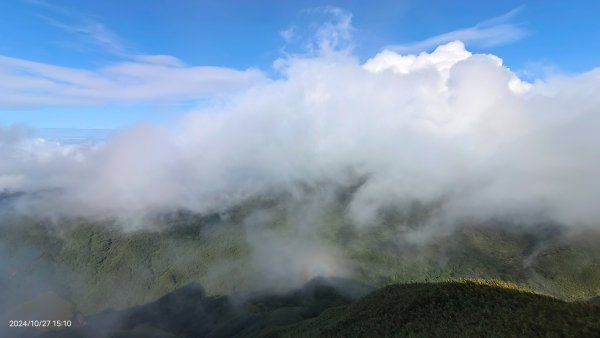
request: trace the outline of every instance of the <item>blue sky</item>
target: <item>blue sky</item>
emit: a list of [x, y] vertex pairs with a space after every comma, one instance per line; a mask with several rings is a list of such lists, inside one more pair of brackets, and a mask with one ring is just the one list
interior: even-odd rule
[[[132, 0], [128, 1], [32, 0], [8, 0], [0, 2], [0, 77], [4, 74], [0, 88], [9, 94], [0, 95], [0, 125], [23, 123], [38, 128], [119, 128], [146, 120], [168, 124], [192, 106], [208, 99], [213, 100], [267, 77], [277, 76], [272, 63], [286, 52], [297, 52], [300, 48], [284, 38], [283, 31], [310, 32], [311, 26], [323, 18], [310, 8], [336, 7], [352, 14], [353, 52], [363, 61], [385, 48], [407, 53], [433, 49], [436, 44], [451, 39], [462, 39], [470, 51], [497, 54], [513, 70], [526, 79], [542, 78], [550, 73], [578, 73], [600, 66], [600, 3], [596, 1], [339, 1], [201, 1]], [[148, 82], [139, 92], [122, 93], [105, 82], [116, 77]], [[73, 79], [80, 83], [94, 83], [97, 93], [73, 89], [63, 85]], [[16, 97], [11, 93], [35, 93], [35, 96]], [[52, 90], [61, 90], [61, 98], [53, 96]], [[166, 90], [159, 86], [170, 82], [175, 83]], [[185, 88], [185, 84], [193, 85], [194, 89]]]

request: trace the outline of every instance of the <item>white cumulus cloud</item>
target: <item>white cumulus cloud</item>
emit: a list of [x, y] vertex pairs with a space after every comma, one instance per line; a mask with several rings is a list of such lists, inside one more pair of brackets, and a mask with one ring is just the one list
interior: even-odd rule
[[[51, 200], [38, 199], [24, 204], [27, 208], [65, 213], [131, 215], [180, 208], [201, 212], [222, 208], [254, 196], [293, 189], [299, 185], [347, 186], [359, 178], [365, 180], [349, 204], [348, 215], [355, 224], [374, 224], [381, 209], [416, 201], [441, 204], [440, 222], [466, 218], [543, 215], [567, 224], [599, 225], [600, 175], [596, 151], [600, 146], [597, 130], [600, 126], [600, 72], [596, 70], [573, 76], [542, 79], [529, 83], [521, 81], [497, 56], [469, 53], [461, 42], [451, 42], [430, 53], [403, 55], [387, 50], [364, 62], [347, 52], [292, 58], [285, 62], [281, 79], [255, 82], [228, 99], [226, 104], [191, 112], [173, 130], [144, 124], [118, 133], [102, 146], [80, 148], [51, 143], [25, 136], [18, 138], [8, 129], [2, 131], [0, 172], [3, 190], [37, 190], [57, 189], [64, 192]], [[97, 76], [67, 72], [59, 76], [96, 84]], [[149, 65], [124, 65], [127, 74], [144, 74]], [[161, 65], [166, 73], [180, 71]], [[160, 59], [160, 64], [172, 63], [170, 59]], [[120, 66], [106, 71], [119, 73]], [[59, 69], [48, 68], [46, 75]]]

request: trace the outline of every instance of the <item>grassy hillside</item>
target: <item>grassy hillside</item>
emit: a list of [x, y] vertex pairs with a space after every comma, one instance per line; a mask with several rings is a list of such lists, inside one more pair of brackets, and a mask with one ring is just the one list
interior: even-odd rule
[[570, 303], [521, 289], [510, 284], [491, 281], [463, 281], [465, 282], [421, 283], [389, 286], [374, 292], [363, 299], [353, 304], [331, 308], [315, 318], [303, 321], [284, 328], [274, 329], [270, 332], [263, 332], [264, 337], [466, 337], [600, 337], [600, 307], [584, 303]]

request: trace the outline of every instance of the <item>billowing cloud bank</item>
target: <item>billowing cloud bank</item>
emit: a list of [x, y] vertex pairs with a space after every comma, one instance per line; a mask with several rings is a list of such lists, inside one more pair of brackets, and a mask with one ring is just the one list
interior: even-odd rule
[[454, 220], [466, 217], [483, 218], [510, 215], [540, 215], [570, 224], [600, 225], [600, 174], [598, 155], [600, 147], [600, 70], [594, 70], [580, 75], [551, 78], [530, 83], [523, 82], [495, 56], [469, 53], [459, 41], [440, 46], [434, 52], [403, 56], [386, 50], [363, 63], [348, 52], [330, 52], [308, 57], [290, 57], [279, 63], [283, 78], [258, 82], [219, 106], [192, 112], [173, 130], [144, 124], [121, 132], [100, 146], [66, 146], [43, 141], [16, 127], [0, 128], [0, 191], [15, 192], [61, 191], [56, 195], [35, 194], [17, 204], [18, 210], [74, 215], [131, 215], [181, 208], [202, 212], [231, 205], [245, 198], [278, 191], [288, 191], [298, 186], [350, 185], [359, 178], [367, 179], [354, 196], [347, 213], [356, 224], [372, 224], [380, 209], [416, 200], [427, 203], [441, 202], [440, 220]]

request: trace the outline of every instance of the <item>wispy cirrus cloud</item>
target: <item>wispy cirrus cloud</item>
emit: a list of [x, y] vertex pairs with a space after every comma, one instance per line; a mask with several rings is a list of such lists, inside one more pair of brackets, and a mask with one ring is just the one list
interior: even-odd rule
[[128, 56], [128, 48], [125, 44], [115, 33], [110, 30], [102, 23], [92, 19], [86, 18], [76, 24], [69, 24], [50, 17], [46, 17], [47, 22], [52, 26], [60, 29], [76, 36], [81, 41], [88, 44], [92, 44], [106, 52], [119, 56], [126, 57]]
[[41, 0], [27, 0], [25, 1], [43, 10], [38, 15], [45, 20], [51, 27], [59, 29], [76, 38], [79, 43], [90, 45], [100, 49], [105, 52], [118, 56], [127, 58], [132, 52], [125, 42], [115, 33], [99, 20], [92, 16], [67, 8]]
[[189, 66], [171, 56], [152, 55], [138, 56], [129, 61], [118, 62], [103, 68], [92, 70], [64, 67], [41, 63], [0, 55], [0, 109], [15, 109], [47, 107], [90, 106], [118, 103], [147, 103], [167, 101], [192, 100], [223, 97], [266, 80], [264, 74], [256, 69], [238, 70], [222, 67], [209, 67]]
[[105, 67], [96, 69], [87, 69], [59, 66], [4, 55], [0, 55], [0, 109], [24, 109], [44, 107], [60, 107], [91, 106], [117, 104], [139, 104], [187, 101], [221, 98], [266, 80], [265, 76], [261, 71], [254, 69], [239, 70], [223, 67], [190, 66], [175, 57], [168, 55], [148, 55], [136, 52], [122, 39], [97, 18], [41, 0], [25, 0], [43, 10], [40, 15], [50, 26], [68, 33], [70, 37], [117, 57], [117, 61]]
[[471, 27], [459, 29], [427, 38], [420, 41], [404, 44], [391, 45], [386, 47], [386, 49], [401, 53], [412, 53], [424, 51], [432, 49], [440, 45], [453, 41], [459, 40], [468, 45], [475, 45], [485, 47], [491, 47], [513, 42], [526, 37], [529, 33], [521, 23], [515, 23], [514, 20], [523, 7], [522, 6], [514, 9], [500, 16], [483, 21]]

